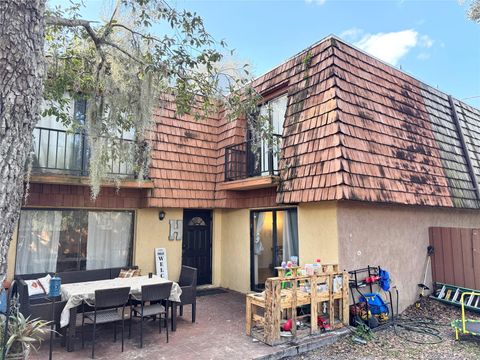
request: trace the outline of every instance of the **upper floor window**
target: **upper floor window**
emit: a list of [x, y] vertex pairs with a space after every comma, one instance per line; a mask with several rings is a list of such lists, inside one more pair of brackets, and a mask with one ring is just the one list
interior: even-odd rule
[[283, 94], [264, 103], [260, 107], [260, 114], [263, 116], [269, 116], [273, 131], [273, 135], [283, 135], [283, 128], [287, 106], [288, 100], [288, 94]]
[[[73, 121], [71, 126], [64, 124], [53, 115], [42, 117], [33, 132], [33, 150], [34, 154], [32, 168], [36, 172], [75, 175], [88, 175], [88, 164], [90, 155], [89, 140], [86, 133], [83, 129], [86, 121], [87, 107], [87, 102], [83, 99], [71, 99], [68, 110]], [[123, 176], [129, 176], [133, 175], [133, 161], [127, 156], [123, 158], [116, 156], [112, 156], [108, 165], [111, 174]], [[128, 130], [118, 130], [112, 137], [112, 141], [116, 141], [117, 146], [127, 155], [132, 154], [134, 145], [135, 133], [134, 129]]]

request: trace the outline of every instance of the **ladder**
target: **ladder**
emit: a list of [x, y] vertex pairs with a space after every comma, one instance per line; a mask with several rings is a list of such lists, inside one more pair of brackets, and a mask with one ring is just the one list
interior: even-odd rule
[[[430, 298], [449, 304], [461, 307], [461, 297], [464, 292], [478, 292], [480, 291], [454, 285], [439, 283], [437, 282], [435, 285], [435, 289]], [[472, 311], [476, 312], [480, 312], [480, 295], [466, 295], [465, 298], [465, 308]]]

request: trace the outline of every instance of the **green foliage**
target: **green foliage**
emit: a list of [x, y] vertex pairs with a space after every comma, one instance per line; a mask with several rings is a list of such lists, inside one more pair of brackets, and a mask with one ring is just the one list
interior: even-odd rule
[[[199, 120], [219, 111], [221, 107], [229, 119], [253, 114], [259, 97], [247, 84], [249, 80], [248, 67], [242, 67], [242, 77], [223, 71], [221, 66], [227, 46], [226, 42], [213, 39], [205, 29], [202, 19], [195, 13], [185, 10], [175, 10], [164, 0], [118, 0], [112, 10], [108, 20], [101, 22], [91, 22], [80, 18], [81, 2], [74, 3], [68, 8], [56, 7], [47, 11], [46, 52], [48, 64], [44, 95], [45, 103], [44, 115], [53, 115], [66, 125], [88, 133], [91, 151], [90, 170], [93, 197], [97, 196], [102, 181], [111, 177], [109, 167], [112, 161], [133, 161], [136, 175], [140, 179], [146, 176], [150, 157], [150, 149], [145, 137], [153, 123], [154, 109], [160, 105], [158, 98], [164, 94], [174, 95], [177, 115], [190, 114]], [[69, 107], [71, 98], [87, 98], [87, 110], [86, 121], [83, 127], [73, 121]], [[121, 140], [124, 132], [135, 132], [135, 150], [125, 146]]]
[[[22, 353], [25, 347], [30, 346], [36, 350], [38, 349], [34, 346], [42, 341], [45, 334], [52, 330], [47, 327], [50, 323], [42, 320], [25, 318], [19, 311], [14, 311], [14, 313], [10, 316], [8, 324], [8, 338], [6, 343], [7, 351], [5, 352], [13, 354]], [[5, 323], [5, 317], [0, 318], [0, 343], [3, 344], [4, 329]]]
[[374, 334], [370, 328], [364, 323], [359, 321], [357, 321], [357, 326], [355, 327], [354, 336], [355, 336], [366, 341], [370, 341], [374, 338]]
[[467, 14], [469, 18], [469, 19], [480, 24], [480, 0], [472, 0]]

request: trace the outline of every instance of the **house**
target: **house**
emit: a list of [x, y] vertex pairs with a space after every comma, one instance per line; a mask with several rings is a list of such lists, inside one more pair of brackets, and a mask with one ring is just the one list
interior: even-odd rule
[[341, 267], [348, 270], [369, 265], [379, 265], [389, 270], [400, 292], [402, 309], [417, 297], [417, 283], [422, 283], [431, 226], [480, 228], [480, 111], [351, 46], [334, 36], [329, 36], [254, 80], [253, 84], [262, 96], [261, 111], [270, 111], [274, 134], [282, 139], [280, 154], [272, 152], [266, 144], [252, 147], [245, 120], [227, 121], [221, 113], [199, 122], [187, 115], [177, 116], [171, 100], [155, 112], [156, 125], [149, 137], [153, 148], [149, 181], [130, 181], [128, 164], [112, 163], [112, 170], [126, 175], [118, 191], [113, 184], [106, 184], [96, 201], [91, 201], [85, 164], [85, 142], [83, 138], [67, 140], [64, 130], [41, 127], [36, 130], [37, 161], [34, 167], [29, 192], [9, 254], [9, 273], [88, 269], [136, 264], [146, 273], [154, 271], [154, 248], [166, 247], [169, 277], [176, 280], [182, 263], [199, 268], [199, 284], [211, 284], [243, 292], [261, 289], [266, 277], [275, 275], [273, 266], [296, 255], [302, 265], [319, 258], [326, 263], [339, 262]]

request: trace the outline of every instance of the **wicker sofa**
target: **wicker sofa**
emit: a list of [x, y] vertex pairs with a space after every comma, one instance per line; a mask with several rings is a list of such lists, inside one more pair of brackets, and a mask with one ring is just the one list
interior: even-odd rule
[[[54, 315], [52, 320], [52, 303], [43, 295], [37, 295], [29, 296], [28, 291], [28, 287], [25, 281], [44, 277], [48, 273], [35, 273], [37, 274], [17, 275], [14, 277], [18, 284], [18, 290], [20, 306], [20, 310], [25, 317], [38, 318], [59, 323], [60, 315], [66, 303], [65, 301], [59, 301], [55, 303]], [[57, 273], [57, 276], [61, 278], [63, 284], [111, 279], [118, 277], [121, 269], [126, 267], [79, 271], [72, 271], [61, 273]], [[137, 269], [137, 266], [133, 266], [128, 269]], [[54, 274], [50, 273], [51, 277]]]

